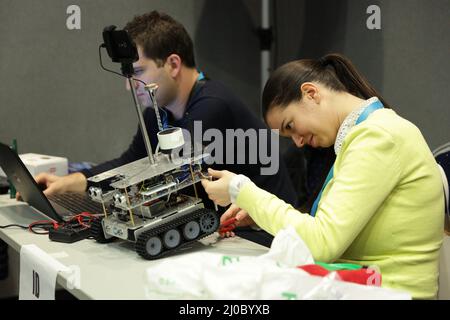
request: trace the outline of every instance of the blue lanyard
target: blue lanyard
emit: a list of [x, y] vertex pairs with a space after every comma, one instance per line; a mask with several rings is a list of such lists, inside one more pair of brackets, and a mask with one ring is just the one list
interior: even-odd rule
[[[366, 107], [362, 113], [358, 118], [356, 122], [356, 124], [358, 124], [362, 122], [367, 119], [367, 118], [370, 114], [378, 109], [382, 109], [383, 108], [383, 104], [379, 101], [377, 100]], [[310, 215], [314, 217], [316, 213], [318, 206], [320, 200], [324, 189], [329, 182], [333, 177], [334, 169], [334, 163], [328, 174], [319, 194], [315, 200], [312, 207], [310, 214]]]
[[197, 81], [201, 81], [201, 80], [205, 79], [205, 77], [204, 73], [200, 71], [198, 77], [197, 76]]

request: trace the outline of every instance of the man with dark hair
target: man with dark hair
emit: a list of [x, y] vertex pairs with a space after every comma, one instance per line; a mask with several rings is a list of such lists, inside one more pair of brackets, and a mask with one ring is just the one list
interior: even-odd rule
[[[164, 124], [186, 129], [192, 131], [194, 121], [201, 121], [203, 131], [210, 129], [218, 129], [224, 136], [227, 129], [241, 129], [245, 131], [249, 129], [268, 130], [266, 126], [230, 91], [219, 82], [206, 78], [204, 74], [196, 69], [192, 40], [182, 25], [166, 14], [154, 11], [136, 17], [124, 27], [137, 45], [139, 60], [134, 63], [135, 78], [147, 83], [156, 83], [159, 87], [156, 94], [156, 99], [162, 111], [162, 116]], [[43, 174], [36, 177], [37, 183], [46, 184], [47, 188], [43, 193], [48, 194], [70, 191], [84, 191], [87, 186], [86, 178], [105, 171], [145, 157], [146, 151], [140, 130], [138, 130], [129, 147], [119, 158], [101, 164], [93, 168], [63, 177], [59, 177]], [[279, 159], [279, 169], [274, 175], [261, 175], [260, 170], [263, 166], [259, 158], [256, 164], [248, 164], [249, 154], [247, 149], [246, 164], [237, 164], [236, 153], [232, 162], [216, 163], [210, 166], [218, 170], [225, 169], [247, 175], [261, 187], [290, 203], [295, 203], [295, 192], [282, 159]], [[144, 118], [153, 149], [157, 144], [158, 127], [154, 109], [146, 108], [144, 112]], [[137, 94], [142, 108], [151, 106], [151, 101], [142, 83], [135, 81]], [[270, 152], [270, 138], [266, 144]], [[227, 151], [223, 142], [223, 155]]]
[[182, 60], [184, 65], [189, 68], [195, 68], [196, 65], [194, 55], [194, 49], [192, 41], [185, 29], [182, 25], [167, 14], [152, 11], [152, 12], [137, 16], [124, 27], [133, 39], [135, 43], [142, 47], [146, 57], [154, 60], [159, 67], [163, 66], [166, 59], [171, 53], [179, 55]]

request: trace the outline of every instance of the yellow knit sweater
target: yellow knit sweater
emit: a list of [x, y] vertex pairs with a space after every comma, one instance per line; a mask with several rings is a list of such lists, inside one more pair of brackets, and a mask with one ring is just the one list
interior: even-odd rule
[[389, 109], [381, 109], [374, 112], [363, 122], [353, 127], [346, 136], [334, 166], [334, 177], [325, 188], [315, 217], [301, 213], [288, 204], [251, 183], [244, 184], [237, 197], [236, 204], [247, 211], [259, 226], [274, 235], [281, 229], [292, 224], [310, 249], [316, 262], [346, 262], [378, 267], [382, 274], [382, 286], [410, 292], [413, 298], [435, 298], [437, 294], [437, 285], [439, 265], [439, 251], [443, 240], [444, 202], [442, 182], [435, 160], [418, 128]]

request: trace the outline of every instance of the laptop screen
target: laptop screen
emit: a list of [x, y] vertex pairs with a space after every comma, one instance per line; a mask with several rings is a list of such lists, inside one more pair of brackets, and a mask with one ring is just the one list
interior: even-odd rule
[[6, 174], [8, 178], [20, 194], [23, 200], [50, 218], [58, 222], [62, 222], [64, 221], [60, 215], [56, 213], [56, 212], [31, 175], [28, 170], [19, 157], [10, 147], [0, 142], [0, 166]]

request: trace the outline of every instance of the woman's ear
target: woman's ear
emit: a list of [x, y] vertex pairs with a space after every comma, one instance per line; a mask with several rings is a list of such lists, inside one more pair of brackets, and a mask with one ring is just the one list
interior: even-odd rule
[[321, 103], [320, 102], [320, 98], [319, 89], [314, 83], [310, 82], [306, 82], [302, 84], [300, 88], [301, 92], [303, 98], [312, 100], [317, 104]]
[[166, 60], [165, 66], [169, 74], [172, 78], [176, 78], [178, 75], [181, 69], [182, 64], [181, 59], [177, 54], [171, 54]]

